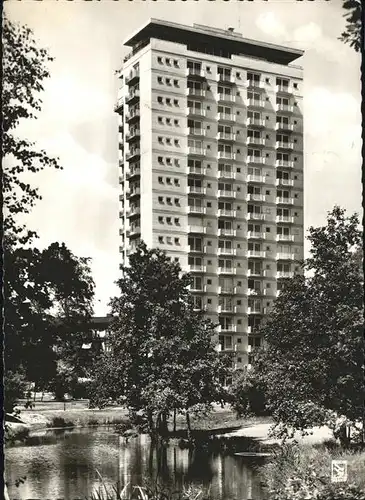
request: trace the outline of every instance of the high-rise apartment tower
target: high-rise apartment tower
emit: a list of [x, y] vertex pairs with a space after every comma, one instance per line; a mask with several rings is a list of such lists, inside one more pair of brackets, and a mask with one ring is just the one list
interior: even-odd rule
[[300, 269], [298, 263], [303, 257], [303, 143], [302, 68], [291, 63], [304, 54], [299, 50], [246, 39], [232, 29], [222, 30], [200, 25], [188, 26], [152, 19], [124, 42], [133, 49], [125, 59], [120, 74], [120, 95], [115, 109], [119, 116], [120, 253], [122, 263], [126, 263], [130, 252], [143, 240], [148, 246], [162, 249], [195, 277], [192, 287], [196, 306], [219, 325], [219, 344], [223, 351], [236, 351], [235, 362], [238, 367], [250, 364], [250, 353], [260, 342], [257, 327], [288, 277]]

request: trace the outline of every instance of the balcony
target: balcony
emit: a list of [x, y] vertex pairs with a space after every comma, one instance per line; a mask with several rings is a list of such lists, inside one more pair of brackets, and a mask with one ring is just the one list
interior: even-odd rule
[[233, 275], [237, 274], [237, 269], [233, 267], [218, 267], [217, 272], [218, 274], [222, 274]]
[[187, 77], [192, 77], [205, 78], [205, 72], [200, 68], [186, 68], [186, 72], [185, 73]]
[[193, 166], [188, 166], [188, 174], [191, 175], [199, 175], [203, 176], [206, 175], [206, 169], [200, 166], [199, 166], [191, 165]]
[[203, 251], [203, 247], [201, 246], [197, 248], [190, 246], [188, 246], [186, 250], [188, 253], [192, 253], [199, 254], [206, 253], [205, 250], [205, 246]]
[[237, 312], [237, 307], [231, 304], [224, 304], [218, 306], [218, 312], [219, 314], [226, 313], [232, 313], [232, 314]]
[[189, 265], [188, 268], [188, 272], [197, 272], [202, 273], [206, 272], [206, 266], [200, 265]]
[[284, 197], [277, 197], [276, 200], [276, 204], [289, 205], [293, 205], [294, 203], [294, 198]]
[[246, 125], [249, 126], [260, 127], [265, 127], [266, 122], [262, 119], [250, 117], [251, 118], [247, 118]]
[[206, 94], [206, 92], [204, 89], [198, 88], [187, 88], [186, 91], [186, 95], [189, 96], [194, 97], [198, 97], [205, 98]]
[[276, 241], [292, 242], [294, 241], [294, 237], [293, 235], [283, 234], [278, 234], [276, 237]]
[[202, 148], [188, 147], [187, 149], [187, 153], [188, 155], [197, 156], [205, 156], [206, 154], [206, 149]]
[[294, 272], [288, 271], [278, 271], [276, 275], [277, 279], [284, 278], [293, 278], [294, 276]]
[[265, 164], [265, 157], [259, 156], [247, 156], [247, 163], [254, 164]]
[[224, 236], [231, 237], [235, 237], [237, 232], [235, 229], [227, 228], [221, 228], [219, 229], [218, 230], [218, 236]]
[[219, 256], [220, 255], [224, 255], [235, 256], [236, 254], [236, 249], [232, 248], [218, 248], [217, 252]]
[[279, 112], [293, 113], [294, 111], [294, 106], [285, 104], [276, 104], [276, 111]]
[[[256, 314], [261, 315], [262, 313], [262, 312], [261, 308], [253, 307], [248, 307], [247, 312], [249, 314]], [[249, 347], [251, 347], [250, 345]]]
[[231, 218], [236, 217], [236, 211], [232, 209], [218, 209], [218, 217], [229, 217]]
[[236, 160], [236, 155], [234, 152], [222, 151], [218, 151], [218, 156], [217, 154], [218, 159], [225, 160]]
[[265, 144], [265, 139], [263, 138], [248, 136], [246, 140], [246, 144], [251, 145], [264, 146]]
[[140, 129], [133, 129], [135, 130], [131, 130], [126, 136], [126, 141], [129, 142], [131, 141], [140, 139]]
[[294, 143], [292, 142], [281, 141], [277, 141], [276, 144], [276, 149], [294, 150]]
[[279, 253], [276, 255], [276, 259], [279, 260], [295, 260], [295, 255], [291, 253]]
[[251, 201], [264, 202], [266, 201], [266, 196], [262, 194], [247, 194], [247, 201]]
[[248, 269], [247, 274], [248, 277], [260, 277], [260, 278], [264, 276], [263, 271], [261, 269], [257, 270], [253, 269]]
[[218, 173], [218, 178], [233, 179], [237, 178], [236, 177], [236, 173], [231, 170], [230, 171], [226, 170], [219, 170]]
[[[219, 325], [218, 328], [218, 332], [223, 333], [236, 332], [237, 328], [237, 326], [232, 324], [227, 324], [225, 325]], [[233, 346], [228, 349], [228, 350], [232, 350], [234, 349]], [[225, 350], [227, 350], [226, 348]]]
[[120, 114], [122, 113], [124, 104], [123, 102], [123, 98], [122, 97], [118, 99], [116, 104], [114, 108], [114, 111]]
[[125, 77], [125, 81], [126, 85], [130, 85], [138, 81], [140, 76], [139, 69], [135, 69], [131, 71], [128, 76]]
[[206, 214], [206, 209], [205, 207], [195, 206], [188, 206], [187, 209], [187, 213], [193, 214], [197, 214], [202, 215]]
[[265, 101], [261, 99], [248, 99], [247, 102], [247, 106], [251, 107], [260, 108], [264, 108], [265, 106]]
[[262, 295], [262, 289], [257, 287], [258, 288], [248, 288], [247, 291], [247, 295], [252, 296], [257, 296]]
[[232, 287], [224, 288], [220, 286], [218, 288], [218, 294], [226, 294], [233, 295], [237, 294], [238, 289], [236, 288], [238, 287]]
[[233, 84], [235, 84], [236, 81], [234, 76], [230, 73], [219, 73], [216, 79], [218, 83]]
[[218, 121], [235, 122], [236, 122], [236, 116], [232, 113], [223, 113], [219, 112], [217, 117]]
[[294, 223], [294, 217], [290, 216], [286, 216], [280, 215], [282, 216], [276, 216], [276, 222], [279, 223]]
[[227, 102], [232, 103], [236, 102], [236, 96], [232, 94], [218, 93], [217, 96], [217, 101], [220, 102]]
[[141, 211], [140, 210], [140, 206], [131, 206], [129, 209], [128, 213], [128, 217], [131, 217], [140, 215]]
[[126, 102], [129, 106], [130, 105], [138, 101], [140, 97], [140, 91], [137, 89], [133, 90], [130, 90], [128, 94], [126, 96]]
[[276, 185], [279, 186], [284, 186], [293, 187], [294, 185], [294, 180], [290, 179], [278, 178], [276, 180]]
[[206, 117], [206, 113], [204, 109], [200, 108], [192, 107], [188, 107], [186, 112], [188, 116]]
[[275, 162], [275, 166], [277, 167], [288, 168], [294, 168], [294, 162], [289, 160], [276, 160]]
[[126, 178], [127, 180], [131, 180], [132, 179], [140, 176], [141, 170], [140, 172], [140, 167], [134, 167], [136, 168], [131, 168], [126, 174]]
[[188, 226], [188, 233], [202, 234], [206, 234], [207, 230], [207, 228], [206, 227], [193, 225], [194, 226]]
[[[202, 286], [202, 288], [193, 288], [193, 285], [190, 285], [189, 290], [190, 291], [196, 293], [205, 293], [207, 290], [207, 286], [205, 285]], [[189, 269], [189, 266], [188, 267]]]
[[139, 236], [141, 233], [141, 228], [138, 226], [134, 227], [131, 227], [129, 231], [129, 236], [130, 238]]
[[206, 188], [205, 188], [201, 186], [188, 186], [187, 190], [188, 194], [194, 194], [205, 195], [206, 193]]
[[266, 256], [266, 252], [264, 251], [252, 250], [248, 250], [247, 253], [247, 257], [250, 258], [265, 258]]
[[294, 129], [294, 125], [289, 123], [277, 122], [275, 128], [275, 130], [279, 131], [283, 131], [292, 132]]
[[132, 159], [140, 156], [140, 150], [141, 149], [137, 148], [133, 150], [128, 152], [126, 155], [126, 159], [127, 161], [131, 161]]
[[134, 120], [138, 120], [140, 117], [140, 110], [136, 110], [129, 112], [126, 116], [126, 122], [132, 122]]
[[132, 198], [138, 196], [140, 196], [140, 188], [138, 187], [134, 189], [129, 191], [129, 193], [128, 198]]
[[266, 237], [266, 233], [262, 232], [253, 231], [249, 231], [247, 234], [247, 238], [250, 239], [265, 239]]
[[231, 133], [219, 132], [218, 132], [217, 136], [217, 140], [226, 141], [232, 142], [236, 140], [236, 134]]
[[250, 220], [265, 220], [265, 214], [261, 213], [250, 212], [248, 213], [247, 214], [247, 219]]
[[265, 183], [266, 181], [265, 177], [261, 176], [253, 175], [248, 175], [247, 178], [247, 182], [261, 183]]
[[225, 198], [231, 198], [235, 199], [236, 197], [236, 192], [234, 191], [223, 190], [219, 190], [218, 193], [218, 197]]
[[188, 128], [187, 130], [187, 134], [189, 135], [203, 137], [206, 135], [206, 131], [201, 128]]
[[293, 87], [290, 85], [276, 85], [276, 91], [277, 93], [288, 94], [293, 94]]

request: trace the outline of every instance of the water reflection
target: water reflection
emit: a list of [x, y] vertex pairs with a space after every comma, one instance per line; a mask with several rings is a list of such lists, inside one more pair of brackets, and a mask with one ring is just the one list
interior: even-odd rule
[[[6, 478], [12, 485], [9, 489], [10, 499], [51, 498], [63, 498], [67, 499], [84, 498], [101, 485], [96, 469], [103, 476], [106, 485], [127, 484], [140, 485], [145, 483], [146, 478], [150, 478], [150, 482], [158, 480], [173, 489], [193, 484], [209, 488], [212, 497], [220, 499], [260, 500], [262, 496], [256, 472], [250, 461], [245, 461], [242, 457], [226, 456], [199, 451], [184, 450], [172, 445], [163, 448], [152, 446], [147, 436], [143, 436], [127, 441], [109, 429], [77, 429], [56, 434], [52, 431], [32, 436], [26, 444], [12, 447], [6, 450]], [[23, 476], [27, 476], [26, 482], [17, 488], [13, 485], [15, 480]]]

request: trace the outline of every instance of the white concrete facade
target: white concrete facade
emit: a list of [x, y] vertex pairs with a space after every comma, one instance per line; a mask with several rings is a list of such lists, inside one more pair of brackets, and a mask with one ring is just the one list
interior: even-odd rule
[[[127, 262], [129, 252], [142, 240], [149, 246], [163, 249], [171, 259], [178, 259], [182, 268], [193, 275], [197, 308], [205, 311], [206, 315], [219, 324], [219, 338], [222, 350], [236, 352], [235, 362], [238, 367], [249, 364], [250, 353], [260, 342], [256, 329], [263, 316], [271, 306], [285, 278], [300, 270], [299, 261], [303, 259], [303, 136], [302, 69], [286, 61], [302, 56], [300, 51], [244, 40], [239, 34], [205, 27], [190, 27], [152, 20], [126, 43], [133, 46], [132, 54], [126, 58], [120, 73], [121, 87], [116, 110], [119, 114], [120, 236], [121, 263]], [[255, 50], [259, 52], [260, 58], [250, 55]], [[198, 36], [193, 43], [188, 38]], [[206, 48], [212, 42], [213, 49]]]

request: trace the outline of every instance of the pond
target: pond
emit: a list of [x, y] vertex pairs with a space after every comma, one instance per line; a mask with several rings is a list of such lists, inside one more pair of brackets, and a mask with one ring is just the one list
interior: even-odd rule
[[[258, 477], [257, 468], [261, 462], [253, 463], [253, 459], [236, 456], [227, 456], [217, 453], [190, 451], [171, 444], [158, 453], [151, 445], [149, 438], [143, 435], [128, 441], [117, 435], [112, 429], [98, 427], [67, 430], [39, 432], [30, 436], [26, 444], [12, 446], [6, 450], [6, 480], [10, 483], [9, 490], [10, 499], [84, 499], [102, 486], [97, 470], [103, 478], [104, 483], [111, 488], [117, 484], [144, 485], [147, 478], [174, 487], [186, 487], [196, 485], [210, 491], [210, 497], [222, 500], [235, 499], [244, 500], [248, 499], [261, 500], [263, 497]], [[26, 475], [26, 481], [17, 487], [14, 484], [16, 480]]]

